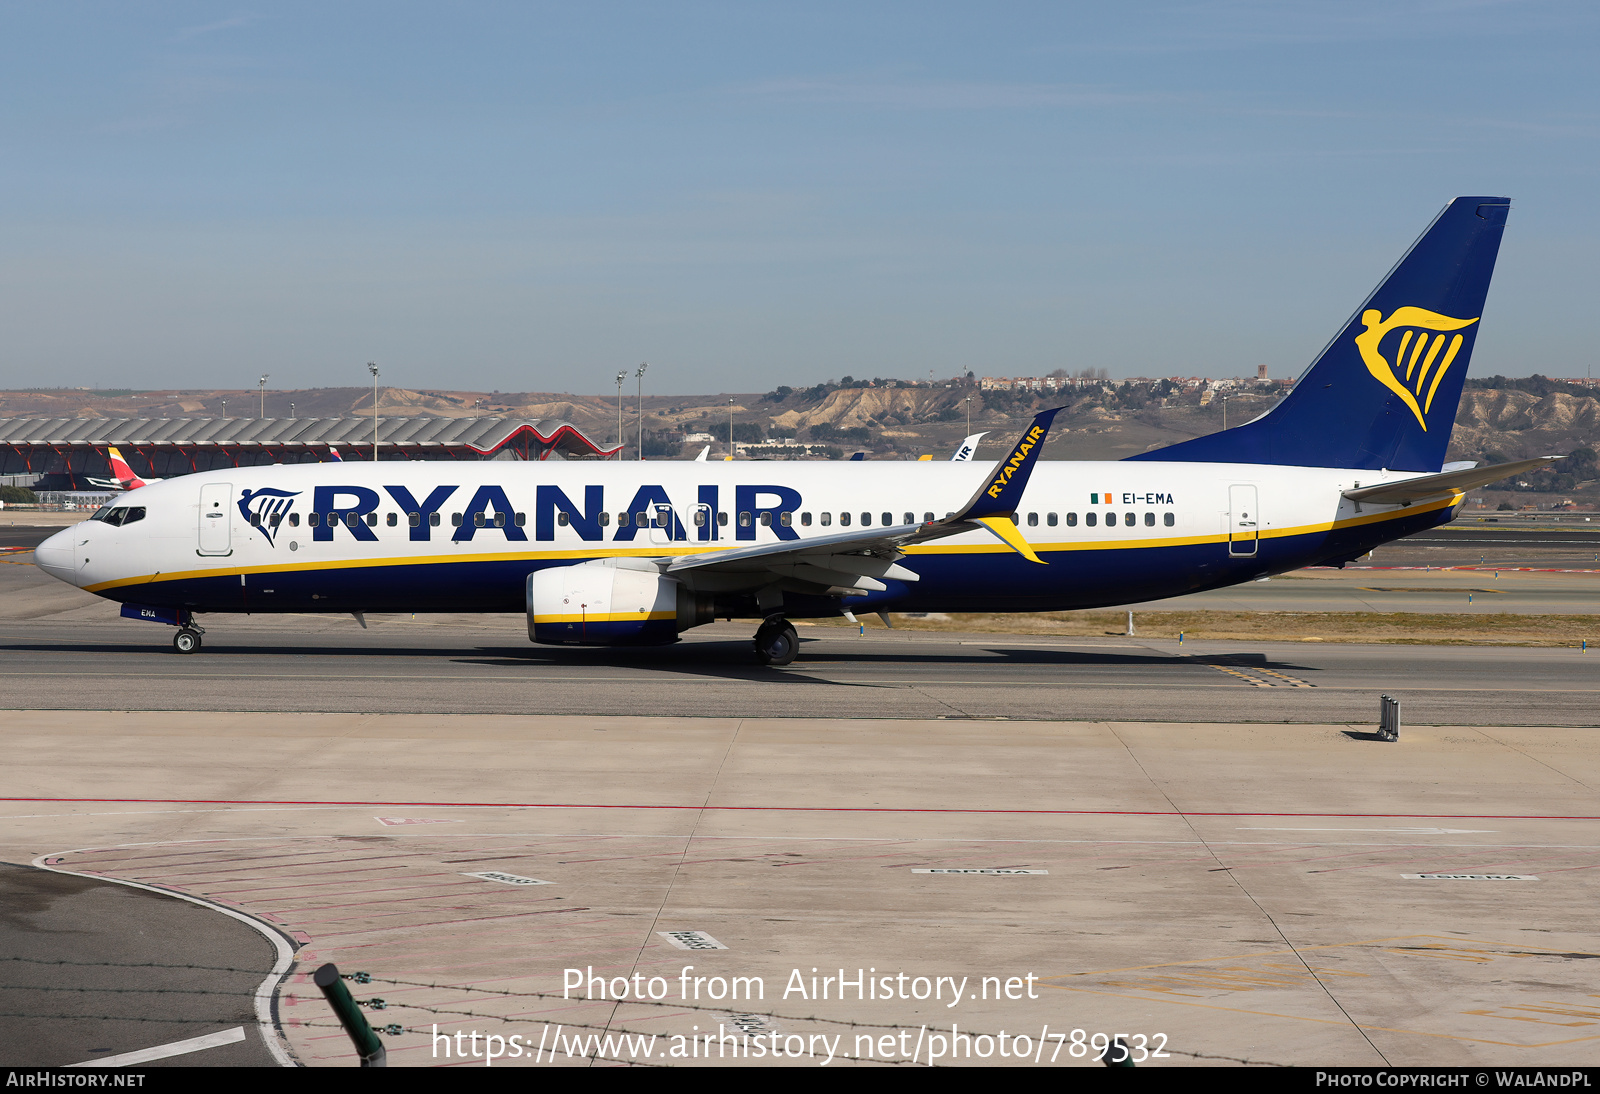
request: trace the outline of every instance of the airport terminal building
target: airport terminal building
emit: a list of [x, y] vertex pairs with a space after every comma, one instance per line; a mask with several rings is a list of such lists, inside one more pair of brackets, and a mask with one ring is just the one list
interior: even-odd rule
[[68, 418], [0, 419], [0, 480], [44, 491], [76, 491], [94, 488], [88, 479], [112, 477], [106, 449], [115, 447], [137, 475], [161, 478], [239, 466], [362, 460], [455, 460], [535, 460], [609, 457], [621, 448], [601, 446], [567, 421], [494, 418], [417, 417], [379, 418], [375, 429], [371, 417], [159, 419]]

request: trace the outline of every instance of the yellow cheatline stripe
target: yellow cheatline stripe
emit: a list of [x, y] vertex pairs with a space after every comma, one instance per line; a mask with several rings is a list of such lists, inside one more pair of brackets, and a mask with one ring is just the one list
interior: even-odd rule
[[710, 543], [685, 543], [681, 545], [658, 545], [642, 548], [499, 552], [476, 555], [436, 555], [298, 562], [256, 566], [166, 572], [114, 580], [83, 587], [86, 591], [95, 592], [113, 588], [159, 580], [165, 581], [258, 574], [278, 574], [311, 570], [320, 571], [379, 567], [424, 566], [458, 562], [469, 563], [520, 561], [638, 557], [654, 558], [669, 555], [701, 553], [717, 545]]
[[646, 620], [670, 620], [676, 618], [676, 611], [657, 611], [645, 612], [635, 611], [631, 612], [573, 614], [550, 615], [536, 614], [533, 620], [535, 624], [588, 623], [619, 621], [636, 622]]
[[1008, 547], [1034, 563], [1044, 564], [1021, 534], [1014, 522], [1007, 517], [979, 517], [977, 521], [999, 537]]
[[[313, 562], [159, 573], [109, 581], [82, 587], [94, 593], [132, 585], [199, 578], [235, 577], [244, 574], [278, 574], [295, 571], [439, 565], [453, 562], [546, 561], [565, 559], [599, 559], [707, 553], [717, 545], [696, 543], [669, 547], [607, 549], [602, 546], [585, 550], [498, 553], [472, 556], [432, 556]], [[1457, 491], [1449, 498], [1403, 509], [1327, 522], [1260, 531], [1259, 539], [1283, 538], [1386, 522], [1455, 506], [1465, 494]], [[1124, 540], [1102, 539], [1029, 544], [1034, 551], [1057, 552], [1092, 550], [1124, 550], [1228, 542], [1226, 532], [1208, 535]], [[1012, 547], [997, 544], [910, 546], [901, 549], [906, 555], [997, 553], [1011, 552]]]

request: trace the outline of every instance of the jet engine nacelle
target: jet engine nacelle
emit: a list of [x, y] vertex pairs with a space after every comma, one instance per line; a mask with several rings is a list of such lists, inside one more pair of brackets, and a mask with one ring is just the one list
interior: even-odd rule
[[714, 606], [709, 596], [692, 592], [678, 580], [661, 575], [658, 571], [626, 568], [609, 560], [540, 569], [527, 578], [526, 595], [529, 636], [535, 642], [546, 644], [599, 645], [649, 645], [675, 642], [679, 632], [714, 620]]

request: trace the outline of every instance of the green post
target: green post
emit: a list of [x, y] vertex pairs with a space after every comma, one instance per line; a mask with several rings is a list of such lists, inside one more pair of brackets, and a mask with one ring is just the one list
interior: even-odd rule
[[335, 964], [327, 962], [315, 971], [313, 979], [328, 1001], [357, 1051], [363, 1067], [386, 1067], [386, 1051], [382, 1042], [373, 1030], [343, 981]]

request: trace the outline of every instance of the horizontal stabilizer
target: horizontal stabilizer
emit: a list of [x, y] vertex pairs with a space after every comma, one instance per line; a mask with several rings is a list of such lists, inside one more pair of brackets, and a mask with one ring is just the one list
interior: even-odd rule
[[1525, 471], [1541, 468], [1556, 460], [1567, 458], [1562, 456], [1544, 456], [1533, 459], [1453, 471], [1343, 491], [1343, 496], [1359, 503], [1408, 505], [1447, 496], [1482, 486]]

